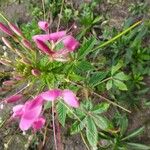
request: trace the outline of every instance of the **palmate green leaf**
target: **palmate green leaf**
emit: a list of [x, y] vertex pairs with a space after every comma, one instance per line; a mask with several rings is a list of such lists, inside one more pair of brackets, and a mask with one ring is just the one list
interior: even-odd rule
[[75, 65], [76, 72], [83, 73], [81, 72], [85, 73], [86, 72], [94, 69], [94, 65], [93, 67], [92, 64], [90, 62], [86, 61], [82, 60], [84, 61], [78, 61]]
[[123, 65], [123, 61], [120, 61], [116, 64], [118, 65], [112, 66], [111, 71], [111, 75], [115, 75], [113, 74], [116, 73]]
[[113, 82], [114, 81], [111, 80], [107, 81], [106, 85], [106, 89], [109, 90], [112, 88]]
[[94, 73], [90, 78], [88, 82], [88, 84], [92, 87], [94, 87], [101, 83], [102, 80], [106, 77], [107, 73], [108, 72], [96, 72], [98, 73]]
[[129, 143], [128, 141], [127, 145], [129, 149], [134, 150], [150, 150], [150, 145], [148, 146], [143, 144], [135, 143]]
[[131, 139], [132, 138], [136, 137], [141, 134], [142, 134], [145, 128], [143, 127], [142, 127], [138, 129], [128, 135], [122, 139], [122, 141]]
[[64, 104], [63, 106], [63, 103], [58, 102], [57, 107], [56, 105], [56, 109], [58, 114], [58, 119], [62, 126], [64, 127], [65, 125], [66, 116], [67, 112], [67, 108], [66, 108]]
[[87, 121], [86, 132], [87, 139], [91, 146], [95, 148], [97, 144], [98, 140], [98, 132], [95, 124], [92, 118], [91, 117], [87, 117]]
[[114, 76], [112, 76], [116, 79], [124, 81], [126, 81], [130, 78], [128, 76], [123, 73], [125, 72], [120, 72], [118, 73]]
[[84, 38], [84, 41], [82, 45], [78, 50], [78, 58], [76, 59], [80, 60], [78, 59], [83, 59], [85, 57], [90, 53], [97, 41], [94, 37], [93, 38], [87, 39]]
[[124, 91], [128, 90], [126, 85], [121, 81], [117, 80], [112, 80], [114, 81], [114, 85], [120, 89], [120, 90]]
[[94, 115], [93, 119], [95, 123], [100, 129], [105, 130], [109, 130], [107, 129], [112, 128], [112, 125], [110, 121], [104, 117], [98, 115]]
[[127, 129], [128, 125], [128, 120], [126, 116], [124, 116], [121, 118], [120, 129], [120, 134], [122, 137], [125, 133]]
[[107, 111], [110, 105], [109, 103], [103, 102], [101, 103], [96, 105], [92, 110], [92, 112], [96, 114], [100, 114]]
[[71, 129], [70, 133], [73, 134], [79, 133], [82, 129], [83, 131], [83, 129], [86, 125], [87, 121], [86, 123], [86, 116], [83, 120], [82, 119], [80, 123], [80, 121], [75, 121], [71, 127]]

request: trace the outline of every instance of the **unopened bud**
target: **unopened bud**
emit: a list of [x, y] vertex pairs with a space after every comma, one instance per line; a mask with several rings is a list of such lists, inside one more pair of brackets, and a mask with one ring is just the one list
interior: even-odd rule
[[7, 98], [5, 100], [6, 103], [11, 103], [16, 102], [22, 98], [22, 94], [16, 94], [18, 95], [14, 95]]
[[9, 48], [12, 49], [12, 47], [9, 41], [4, 37], [2, 37], [2, 40], [5, 45]]
[[32, 50], [32, 48], [31, 44], [28, 40], [24, 39], [21, 40], [21, 41], [23, 45], [27, 48]]
[[24, 58], [23, 57], [20, 61], [25, 64], [27, 65], [31, 65], [31, 63], [28, 59]]
[[32, 69], [31, 71], [32, 75], [36, 76], [40, 76], [41, 72], [37, 69]]
[[10, 86], [14, 85], [16, 82], [12, 80], [6, 80], [8, 81], [4, 81], [3, 84], [3, 85]]
[[15, 25], [11, 23], [8, 23], [9, 26], [11, 30], [19, 36], [22, 36], [22, 33], [20, 29]]
[[10, 27], [8, 27], [2, 23], [0, 21], [0, 30], [7, 34], [7, 35], [12, 36], [13, 34], [13, 32], [8, 28]]

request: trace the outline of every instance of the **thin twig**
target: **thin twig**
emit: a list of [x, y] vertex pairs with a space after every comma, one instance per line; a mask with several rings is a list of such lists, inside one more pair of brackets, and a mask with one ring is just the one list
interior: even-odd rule
[[[99, 94], [93, 91], [92, 92], [93, 94], [102, 99], [108, 102], [113, 105], [118, 107], [119, 108], [120, 108], [125, 111], [129, 113], [131, 113], [131, 111], [127, 109], [112, 101], [107, 98], [106, 98]], [[71, 81], [67, 79], [66, 81], [71, 83], [79, 87], [82, 87], [83, 89], [83, 86], [74, 82]]]
[[90, 149], [88, 145], [85, 140], [84, 136], [83, 135], [81, 131], [80, 133], [81, 137], [87, 149], [87, 150], [91, 150]]
[[45, 9], [45, 4], [44, 0], [42, 0], [43, 13], [44, 13], [43, 18], [45, 21], [46, 16]]
[[64, 0], [62, 0], [61, 9], [59, 15], [58, 23], [57, 28], [57, 32], [59, 30], [60, 24], [62, 13], [63, 8], [64, 4]]
[[58, 150], [57, 148], [57, 144], [56, 133], [55, 121], [54, 110], [54, 102], [52, 100], [52, 117], [53, 127], [53, 131], [54, 139], [55, 149]]

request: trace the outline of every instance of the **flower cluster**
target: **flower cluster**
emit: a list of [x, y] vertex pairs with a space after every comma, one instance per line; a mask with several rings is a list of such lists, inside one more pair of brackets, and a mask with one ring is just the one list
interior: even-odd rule
[[[20, 104], [13, 107], [13, 112], [12, 117], [15, 118], [19, 119], [19, 126], [22, 131], [25, 131], [29, 129], [29, 128], [33, 128], [34, 132], [42, 128], [46, 121], [43, 115], [43, 111], [42, 110], [43, 106], [46, 101], [54, 101], [63, 99], [66, 104], [72, 107], [77, 108], [79, 107], [79, 103], [77, 98], [73, 92], [71, 90], [67, 89], [63, 90], [57, 89], [52, 89], [54, 90], [49, 90], [41, 93], [34, 98], [34, 99], [26, 101], [24, 104]], [[40, 51], [46, 54], [50, 57], [50, 60], [63, 61], [67, 61], [68, 59], [68, 54], [71, 52], [75, 51], [79, 45], [79, 43], [72, 35], [68, 35], [66, 31], [60, 31], [52, 33], [49, 33], [49, 25], [48, 23], [44, 21], [40, 21], [38, 24], [40, 28], [41, 29], [47, 33], [33, 36], [33, 40]], [[7, 22], [8, 26], [0, 22], [0, 30], [1, 30], [14, 39], [14, 41], [18, 43], [22, 46], [29, 50], [34, 50], [34, 46], [24, 37], [21, 31], [18, 27], [11, 23]], [[6, 38], [2, 37], [2, 40], [6, 46], [18, 54], [21, 59], [18, 60], [26, 65], [30, 64], [31, 65], [31, 69], [30, 70], [32, 75], [36, 77], [40, 76], [42, 72], [36, 68], [32, 67], [32, 63], [29, 62], [28, 58], [17, 49], [12, 46], [10, 42]], [[4, 86], [12, 87], [18, 82], [23, 79], [22, 75], [18, 75], [18, 71], [14, 73], [15, 76], [10, 80], [2, 82]], [[11, 96], [5, 99], [2, 103], [13, 103], [18, 101], [22, 99], [23, 95], [18, 92], [18, 93]], [[0, 62], [4, 64], [8, 64], [9, 63], [5, 59], [1, 59]]]
[[[55, 60], [60, 61], [66, 61], [67, 59], [66, 60], [68, 53], [69, 53], [76, 50], [78, 48], [79, 44], [79, 43], [73, 36], [69, 35], [67, 35], [66, 31], [57, 31], [59, 32], [51, 33], [49, 35], [49, 33], [37, 35], [33, 36], [33, 40], [34, 40], [37, 46], [40, 50], [48, 55]], [[48, 23], [44, 21], [40, 21], [38, 24], [41, 29], [47, 32], [48, 28]], [[63, 47], [56, 51], [55, 49], [58, 44], [59, 44], [62, 43], [63, 45]], [[49, 47], [48, 45], [49, 43]]]

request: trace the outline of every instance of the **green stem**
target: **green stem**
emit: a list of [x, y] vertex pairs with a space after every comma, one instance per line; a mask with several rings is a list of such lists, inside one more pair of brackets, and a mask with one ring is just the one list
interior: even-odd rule
[[101, 48], [108, 45], [109, 44], [113, 42], [117, 39], [121, 37], [121, 36], [125, 34], [137, 26], [143, 22], [141, 21], [139, 21], [137, 22], [131, 26], [127, 29], [117, 35], [111, 39], [96, 47], [96, 48], [92, 50], [92, 52]]

